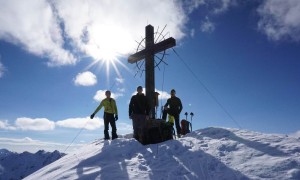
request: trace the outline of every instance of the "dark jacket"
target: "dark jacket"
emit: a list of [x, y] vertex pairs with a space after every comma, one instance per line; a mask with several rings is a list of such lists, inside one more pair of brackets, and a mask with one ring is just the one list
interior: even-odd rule
[[164, 106], [164, 107], [168, 107], [169, 105], [169, 113], [172, 115], [180, 114], [182, 110], [183, 107], [182, 106], [181, 100], [178, 97], [174, 96], [170, 98], [169, 98]]
[[130, 101], [129, 108], [129, 116], [131, 116], [133, 114], [138, 114], [149, 115], [150, 107], [147, 99], [145, 95], [143, 94], [137, 94], [133, 96], [132, 97]]

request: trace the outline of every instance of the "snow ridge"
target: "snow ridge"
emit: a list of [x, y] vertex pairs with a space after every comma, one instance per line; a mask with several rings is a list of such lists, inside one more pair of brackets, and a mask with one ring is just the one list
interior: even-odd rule
[[300, 179], [300, 154], [299, 139], [292, 136], [277, 134], [267, 134], [243, 130], [212, 127], [195, 131], [177, 140], [172, 140], [157, 144], [143, 146], [133, 138], [121, 138], [111, 141], [98, 140], [60, 159], [25, 178], [26, 180], [33, 179], [110, 179], [167, 179], [171, 180], [178, 179], [210, 179], [215, 180], [226, 179], [230, 180], [239, 179], [282, 179]]

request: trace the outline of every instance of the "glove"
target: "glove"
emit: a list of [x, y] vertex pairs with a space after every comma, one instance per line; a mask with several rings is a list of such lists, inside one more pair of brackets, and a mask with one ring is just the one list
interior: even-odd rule
[[118, 115], [115, 115], [115, 121], [119, 120], [118, 119]]
[[90, 119], [93, 119], [95, 115], [94, 112], [90, 117]]

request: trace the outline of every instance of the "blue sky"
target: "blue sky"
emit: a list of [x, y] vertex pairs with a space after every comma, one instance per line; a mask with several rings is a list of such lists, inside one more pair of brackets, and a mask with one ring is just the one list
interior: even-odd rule
[[169, 49], [164, 60], [168, 65], [162, 64], [156, 70], [156, 89], [161, 92], [160, 104], [164, 104], [169, 96], [169, 91], [174, 88], [185, 106], [180, 118], [184, 118], [183, 112], [193, 112], [193, 130], [213, 126], [240, 128], [269, 133], [279, 133], [290, 134], [299, 131], [300, 123], [300, 55], [299, 51], [300, 45], [300, 2], [295, 0], [268, 0], [260, 1], [220, 0], [210, 1], [206, 0], [172, 1], [143, 1], [133, 0], [128, 2], [116, 1], [41, 1], [31, 0], [27, 2], [0, 0], [0, 147], [16, 151], [35, 151], [42, 148], [48, 150], [58, 149], [64, 151], [76, 136], [71, 149], [103, 136], [102, 109], [93, 121], [88, 118], [104, 96], [104, 91], [110, 89], [116, 99], [119, 110], [119, 118], [117, 126], [119, 134], [132, 133], [131, 121], [128, 117], [128, 102], [139, 84], [144, 86], [144, 73], [138, 72], [135, 65], [127, 63], [128, 56], [136, 51], [138, 44], [144, 36], [145, 25], [152, 24], [160, 33], [166, 24], [163, 34], [166, 38], [172, 36], [178, 41], [174, 51]]

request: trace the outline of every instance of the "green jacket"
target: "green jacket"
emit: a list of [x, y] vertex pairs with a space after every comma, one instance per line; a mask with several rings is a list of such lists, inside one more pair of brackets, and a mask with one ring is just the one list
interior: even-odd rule
[[100, 104], [97, 108], [94, 113], [95, 115], [103, 106], [104, 108], [104, 112], [112, 114], [118, 115], [118, 109], [117, 111], [116, 101], [112, 98], [106, 98], [102, 100]]

